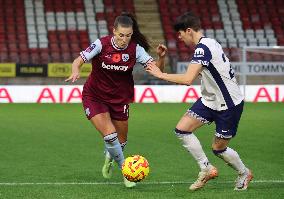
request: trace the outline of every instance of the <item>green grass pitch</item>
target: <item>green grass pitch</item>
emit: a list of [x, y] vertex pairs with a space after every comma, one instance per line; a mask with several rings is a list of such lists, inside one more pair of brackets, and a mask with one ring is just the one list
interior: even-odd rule
[[173, 132], [176, 123], [186, 110], [189, 104], [132, 104], [130, 112], [128, 144], [125, 151], [125, 156], [136, 154], [144, 155], [150, 163], [150, 175], [134, 189], [126, 189], [122, 183], [122, 177], [116, 165], [112, 180], [104, 180], [101, 174], [101, 169], [103, 161], [103, 142], [99, 134], [84, 115], [81, 104], [0, 104], [0, 198], [10, 199], [19, 198], [30, 199], [34, 198], [45, 199], [121, 198], [151, 198], [155, 199], [176, 198], [272, 198], [284, 198], [284, 103], [246, 103], [243, 116], [240, 123], [237, 136], [231, 141], [230, 146], [238, 151], [245, 164], [252, 169], [255, 177], [247, 191], [237, 192], [233, 190], [236, 173], [211, 153], [211, 143], [214, 133], [214, 124], [205, 127], [196, 132], [209, 159], [219, 169], [219, 177], [209, 182], [204, 189], [194, 192], [188, 190], [189, 185], [196, 179], [198, 172], [198, 166], [191, 156], [183, 148]]

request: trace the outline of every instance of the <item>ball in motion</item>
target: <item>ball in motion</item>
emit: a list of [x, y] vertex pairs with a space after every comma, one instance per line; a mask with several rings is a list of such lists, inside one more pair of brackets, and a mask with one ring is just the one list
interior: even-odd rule
[[132, 182], [138, 182], [144, 179], [149, 173], [149, 164], [147, 160], [143, 156], [139, 155], [133, 155], [131, 156], [126, 158], [122, 166], [122, 172], [124, 177], [128, 180]]

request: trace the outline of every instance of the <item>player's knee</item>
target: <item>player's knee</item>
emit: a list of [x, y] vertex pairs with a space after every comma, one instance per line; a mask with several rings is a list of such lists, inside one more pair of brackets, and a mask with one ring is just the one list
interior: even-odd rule
[[176, 129], [174, 131], [176, 136], [180, 137], [180, 136], [192, 134], [192, 132], [179, 130], [178, 128], [174, 128]]
[[213, 143], [212, 144], [212, 149], [217, 151], [221, 151], [227, 148], [227, 147], [229, 143], [230, 139], [225, 139], [222, 137], [217, 137], [217, 135], [214, 139]]

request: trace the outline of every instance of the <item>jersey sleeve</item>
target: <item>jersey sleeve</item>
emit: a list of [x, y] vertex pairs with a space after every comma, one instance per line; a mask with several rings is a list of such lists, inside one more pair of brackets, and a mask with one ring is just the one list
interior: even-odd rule
[[212, 57], [212, 56], [211, 52], [207, 46], [201, 43], [199, 43], [199, 45], [198, 43], [194, 52], [193, 59], [192, 57], [191, 63], [196, 64], [201, 64], [203, 66], [208, 66], [210, 61], [211, 61]]
[[86, 62], [90, 61], [90, 60], [101, 52], [102, 46], [101, 41], [98, 39], [94, 42], [87, 48], [83, 51], [80, 52], [80, 55], [82, 59], [83, 59], [85, 63]]
[[146, 66], [146, 65], [149, 61], [153, 61], [154, 60], [145, 50], [145, 49], [138, 44], [137, 43], [136, 50], [136, 62], [141, 63], [145, 68]]

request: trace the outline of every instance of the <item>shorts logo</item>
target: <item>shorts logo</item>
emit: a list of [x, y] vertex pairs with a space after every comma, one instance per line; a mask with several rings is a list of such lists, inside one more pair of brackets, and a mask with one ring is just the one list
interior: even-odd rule
[[91, 44], [85, 51], [86, 52], [91, 53], [91, 51], [97, 46], [95, 44]]
[[88, 117], [91, 113], [90, 112], [90, 109], [88, 108], [85, 109], [85, 113]]
[[223, 135], [219, 133], [217, 133], [216, 131], [215, 136], [222, 139], [228, 139], [232, 138], [232, 135]]
[[113, 54], [112, 57], [112, 61], [117, 63], [118, 62], [121, 60], [121, 54], [115, 53], [117, 54]]
[[128, 118], [129, 114], [129, 105], [124, 105], [123, 109], [123, 113], [127, 115]]
[[129, 60], [129, 54], [122, 54], [122, 60], [125, 62]]

